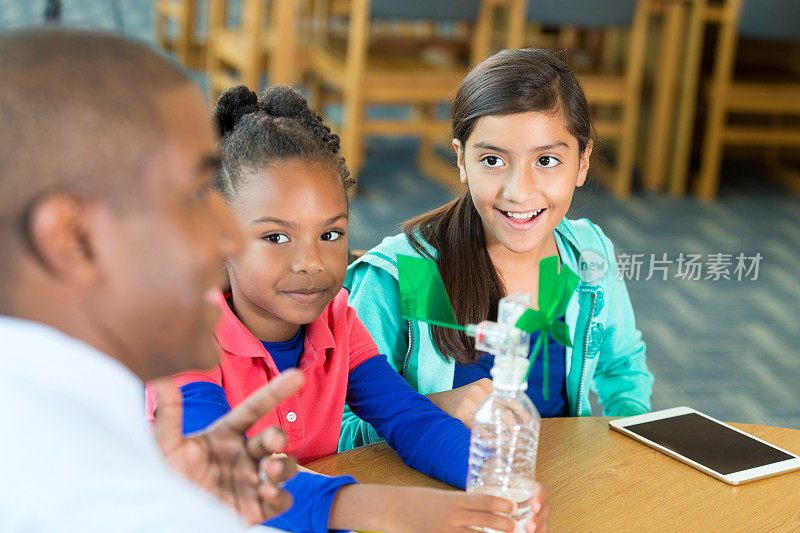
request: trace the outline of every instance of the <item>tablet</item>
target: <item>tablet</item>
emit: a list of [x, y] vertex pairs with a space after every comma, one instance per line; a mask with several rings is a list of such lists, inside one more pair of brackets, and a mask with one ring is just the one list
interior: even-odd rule
[[800, 469], [800, 457], [722, 422], [688, 407], [678, 407], [614, 420], [609, 423], [611, 428], [668, 455], [728, 484], [736, 485], [790, 471]]

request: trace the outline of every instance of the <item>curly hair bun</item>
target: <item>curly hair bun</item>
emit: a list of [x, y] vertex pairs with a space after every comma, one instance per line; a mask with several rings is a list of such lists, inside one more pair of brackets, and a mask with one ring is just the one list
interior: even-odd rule
[[261, 109], [269, 115], [275, 117], [298, 118], [305, 118], [312, 114], [304, 97], [300, 91], [293, 87], [286, 85], [277, 85], [266, 89], [262, 96], [260, 104]]
[[303, 94], [296, 88], [286, 85], [277, 85], [266, 89], [259, 103], [262, 110], [269, 115], [276, 118], [287, 118], [297, 120], [312, 131], [326, 146], [332, 153], [337, 154], [340, 148], [340, 140], [338, 135], [332, 133], [329, 127], [325, 125], [321, 117], [314, 110], [310, 108]]
[[220, 136], [223, 136], [234, 129], [244, 115], [258, 111], [258, 98], [257, 94], [249, 89], [244, 85], [238, 85], [227, 90], [220, 96], [215, 106], [213, 113], [219, 129]]

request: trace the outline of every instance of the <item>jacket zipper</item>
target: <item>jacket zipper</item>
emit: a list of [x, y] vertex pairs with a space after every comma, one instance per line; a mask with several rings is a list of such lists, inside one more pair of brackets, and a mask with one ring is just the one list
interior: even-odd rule
[[404, 360], [402, 372], [402, 377], [407, 380], [408, 374], [408, 367], [410, 360], [410, 356], [413, 350], [414, 340], [412, 323], [409, 319], [408, 323], [409, 343], [407, 352]]
[[591, 303], [583, 339], [583, 355], [581, 365], [581, 370], [578, 389], [577, 410], [576, 416], [581, 416], [583, 394], [582, 394], [585, 378], [585, 371], [588, 352], [588, 344], [590, 335], [591, 325], [594, 316], [596, 304], [596, 291], [591, 293]]

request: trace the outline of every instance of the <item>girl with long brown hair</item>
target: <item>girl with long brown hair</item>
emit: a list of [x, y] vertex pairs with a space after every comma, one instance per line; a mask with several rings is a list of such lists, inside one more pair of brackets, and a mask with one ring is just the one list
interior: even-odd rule
[[[453, 146], [456, 152], [460, 179], [467, 187], [454, 201], [405, 223], [403, 234], [387, 238], [350, 266], [344, 286], [350, 290], [350, 302], [391, 364], [411, 385], [445, 411], [471, 426], [472, 414], [491, 386], [488, 378], [492, 355], [476, 353], [473, 343], [464, 333], [400, 318], [396, 256], [401, 254], [425, 257], [436, 261], [459, 322], [465, 324], [496, 318], [498, 302], [503, 296], [517, 292], [531, 294], [536, 303], [539, 259], [554, 255], [582, 277], [563, 318], [573, 336], [571, 349], [551, 341], [548, 353], [538, 355], [526, 390], [542, 416], [591, 416], [589, 389], [596, 391], [605, 416], [633, 415], [649, 411], [653, 379], [645, 364], [645, 345], [637, 328], [626, 287], [617, 276], [613, 244], [593, 222], [565, 218], [575, 190], [586, 182], [593, 145], [593, 130], [585, 95], [572, 71], [552, 53], [540, 49], [500, 51], [474, 68], [461, 83], [452, 106]], [[342, 426], [340, 450], [378, 440], [373, 428], [347, 411]], [[550, 362], [549, 394], [543, 394], [543, 358]]]

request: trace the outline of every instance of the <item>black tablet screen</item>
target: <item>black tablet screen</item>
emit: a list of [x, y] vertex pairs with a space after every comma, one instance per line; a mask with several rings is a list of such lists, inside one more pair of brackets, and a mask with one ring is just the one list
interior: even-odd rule
[[689, 413], [669, 418], [626, 426], [628, 430], [724, 475], [793, 458], [793, 456], [776, 449], [706, 418], [695, 413]]

